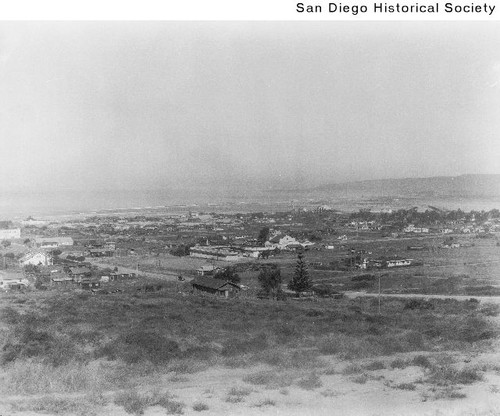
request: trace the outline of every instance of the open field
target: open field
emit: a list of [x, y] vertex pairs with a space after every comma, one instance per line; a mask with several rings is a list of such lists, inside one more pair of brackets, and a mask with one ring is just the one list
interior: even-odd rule
[[[351, 290], [350, 279], [354, 276], [368, 273], [385, 276], [381, 281], [382, 292], [391, 293], [444, 294], [469, 295], [500, 295], [500, 250], [496, 239], [482, 239], [471, 236], [453, 235], [453, 241], [469, 246], [449, 249], [439, 248], [445, 237], [439, 236], [414, 237], [393, 239], [389, 238], [354, 239], [340, 243], [332, 250], [311, 250], [306, 253], [306, 260], [310, 263], [320, 263], [327, 266], [319, 269], [310, 266], [310, 271], [313, 281], [332, 284], [339, 290]], [[234, 265], [243, 270], [240, 274], [245, 285], [258, 289], [257, 277], [259, 264], [273, 263], [279, 266], [285, 281], [291, 278], [295, 269], [296, 254], [292, 252], [283, 252], [267, 260], [245, 259], [237, 263], [208, 260], [190, 257], [177, 257], [169, 254], [128, 256], [124, 257], [102, 258], [97, 261], [100, 265], [116, 266], [133, 270], [139, 269], [143, 273], [152, 273], [166, 277], [181, 274], [186, 277], [195, 276], [195, 270], [201, 266], [211, 263], [223, 267]], [[328, 263], [342, 260], [349, 254], [347, 249], [352, 247], [367, 252], [372, 258], [397, 255], [401, 257], [412, 258], [419, 261], [421, 265], [378, 270], [359, 270], [343, 271], [328, 269]], [[361, 289], [370, 291], [379, 290], [375, 281]], [[406, 250], [408, 246], [425, 246], [426, 250], [414, 251]]]
[[401, 414], [402, 409], [409, 409], [405, 414], [422, 414], [440, 409], [448, 414], [460, 414], [458, 410], [483, 411], [500, 408], [500, 371], [497, 360], [498, 307], [483, 302], [443, 300], [415, 303], [408, 299], [385, 301], [379, 316], [376, 299], [361, 298], [304, 302], [278, 302], [247, 299], [221, 299], [190, 294], [189, 285], [167, 284], [163, 292], [137, 293], [129, 283], [122, 293], [92, 296], [88, 292], [57, 290], [2, 295], [1, 325], [2, 363], [1, 393], [3, 412], [10, 414], [148, 414], [199, 414], [330, 414], [333, 405], [343, 414]]

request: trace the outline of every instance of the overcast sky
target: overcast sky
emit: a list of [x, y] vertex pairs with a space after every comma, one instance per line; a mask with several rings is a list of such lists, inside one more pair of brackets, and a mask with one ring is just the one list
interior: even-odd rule
[[25, 189], [143, 189], [236, 186], [302, 186], [364, 179], [415, 177], [469, 173], [500, 173], [500, 27], [497, 22], [368, 22], [364, 23], [316, 22], [62, 22], [56, 23], [0, 22], [0, 190]]

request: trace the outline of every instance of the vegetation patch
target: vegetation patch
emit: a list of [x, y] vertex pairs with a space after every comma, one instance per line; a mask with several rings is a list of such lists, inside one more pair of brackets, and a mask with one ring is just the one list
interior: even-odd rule
[[277, 389], [290, 386], [293, 384], [295, 377], [293, 374], [287, 372], [263, 371], [259, 371], [259, 372], [245, 376], [243, 379], [244, 382], [255, 385], [261, 385], [265, 386], [270, 389]]
[[252, 406], [254, 407], [258, 407], [258, 408], [262, 407], [275, 406], [276, 404], [277, 403], [273, 400], [268, 398], [266, 398], [257, 403]]
[[368, 381], [368, 377], [369, 378], [367, 374], [363, 373], [350, 379], [355, 383], [360, 384], [364, 384]]
[[374, 361], [365, 365], [364, 367], [366, 370], [373, 371], [380, 370], [385, 368], [385, 364], [381, 361]]
[[441, 386], [445, 386], [459, 384], [471, 384], [477, 381], [483, 380], [483, 374], [476, 368], [471, 367], [458, 370], [451, 366], [438, 366], [431, 368], [431, 371], [426, 380], [427, 382]]
[[184, 404], [173, 399], [171, 395], [167, 393], [151, 392], [153, 393], [141, 393], [134, 389], [130, 389], [117, 394], [114, 399], [114, 403], [119, 406], [122, 406], [127, 413], [138, 415], [142, 415], [147, 408], [153, 406], [160, 406], [166, 409], [168, 414], [182, 414], [185, 406]]
[[416, 389], [416, 385], [412, 383], [401, 383], [394, 386], [394, 388], [404, 390], [412, 391]]
[[323, 384], [320, 377], [315, 373], [311, 373], [307, 376], [300, 379], [297, 383], [297, 385], [303, 389], [308, 390], [314, 390], [314, 389], [322, 387]]
[[194, 411], [200, 412], [203, 411], [209, 410], [209, 406], [206, 403], [202, 402], [195, 402], [192, 407]]

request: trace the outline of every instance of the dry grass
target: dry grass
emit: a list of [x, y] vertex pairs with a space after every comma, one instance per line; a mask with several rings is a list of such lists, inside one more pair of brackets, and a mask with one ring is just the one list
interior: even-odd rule
[[209, 406], [206, 403], [202, 402], [195, 402], [192, 407], [194, 411], [200, 412], [203, 411], [209, 410]]
[[458, 369], [451, 366], [437, 366], [432, 368], [426, 380], [429, 383], [441, 386], [447, 386], [459, 384], [473, 384], [474, 382], [483, 380], [483, 374], [478, 369], [473, 367]]
[[18, 360], [4, 367], [2, 390], [5, 393], [16, 394], [42, 394], [54, 392], [69, 393], [95, 390], [108, 387], [106, 379], [107, 370], [98, 362], [93, 362], [86, 364], [72, 362], [72, 363], [57, 367], [34, 360]]
[[272, 406], [276, 406], [276, 402], [274, 400], [267, 398], [266, 398], [255, 404], [251, 407], [256, 407], [258, 408]]
[[[111, 296], [93, 296], [68, 292], [63, 296], [55, 291], [33, 292], [28, 302], [16, 303], [16, 297], [6, 297], [0, 320], [7, 328], [0, 335], [3, 378], [0, 391], [10, 394], [31, 394], [87, 392], [97, 388], [102, 390], [130, 388], [172, 372], [177, 382], [185, 380], [185, 374], [193, 374], [215, 365], [231, 367], [247, 367], [260, 363], [272, 366], [273, 371], [252, 373], [244, 379], [245, 383], [280, 389], [291, 386], [306, 370], [329, 375], [337, 372], [320, 354], [355, 360], [414, 351], [478, 348], [485, 347], [496, 334], [497, 329], [488, 318], [495, 310], [474, 308], [467, 302], [432, 301], [433, 308], [420, 310], [404, 309], [405, 302], [393, 300], [380, 316], [372, 299], [324, 301], [311, 306], [305, 303], [262, 302], [254, 300], [227, 301], [210, 297], [184, 296], [178, 294], [176, 284], [150, 296], [127, 292]], [[390, 364], [393, 369], [415, 364], [427, 370], [435, 366], [424, 354], [411, 361], [395, 360]], [[369, 362], [364, 368], [354, 365], [344, 368], [341, 374], [350, 375], [384, 368], [383, 360]]]
[[320, 377], [314, 372], [300, 379], [297, 383], [297, 385], [303, 389], [308, 390], [314, 390], [314, 389], [322, 387], [323, 384]]
[[401, 383], [394, 386], [394, 388], [404, 390], [412, 391], [416, 389], [416, 385], [412, 383]]
[[278, 389], [291, 386], [296, 378], [296, 374], [289, 372], [262, 371], [261, 371], [248, 375], [243, 378], [244, 382], [255, 385], [261, 385], [268, 389]]
[[138, 415], [142, 415], [148, 407], [155, 406], [160, 406], [166, 409], [167, 413], [172, 415], [177, 414], [183, 414], [184, 403], [174, 400], [172, 395], [163, 391], [163, 393], [156, 391], [143, 393], [134, 389], [130, 389], [117, 394], [114, 399], [114, 403], [119, 406], [122, 406], [127, 413]]
[[101, 394], [97, 393], [93, 393], [82, 397], [73, 398], [49, 396], [44, 396], [37, 398], [14, 402], [11, 406], [13, 411], [20, 412], [28, 412], [45, 413], [54, 415], [65, 414], [74, 414], [84, 416], [91, 416], [104, 413], [103, 408], [108, 404], [108, 400]]

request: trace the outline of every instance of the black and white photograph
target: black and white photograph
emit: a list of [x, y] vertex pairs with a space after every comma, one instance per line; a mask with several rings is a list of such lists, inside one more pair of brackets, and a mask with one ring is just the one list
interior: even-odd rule
[[[0, 20], [0, 416], [72, 415], [77, 416], [175, 415], [238, 416], [500, 416], [500, 22], [492, 20], [306, 20]], [[493, 4], [459, 6], [476, 14], [497, 13]]]

